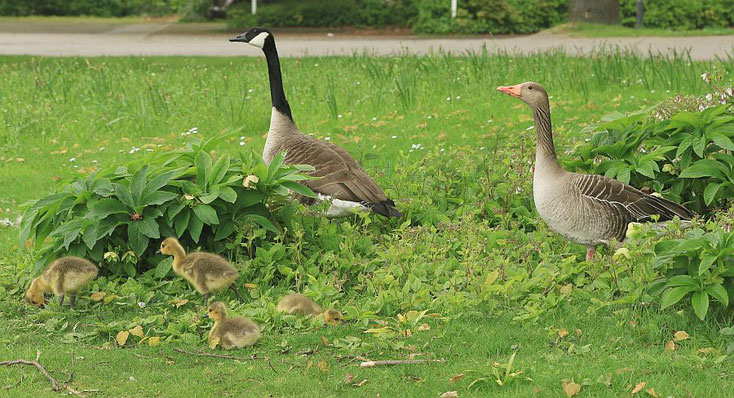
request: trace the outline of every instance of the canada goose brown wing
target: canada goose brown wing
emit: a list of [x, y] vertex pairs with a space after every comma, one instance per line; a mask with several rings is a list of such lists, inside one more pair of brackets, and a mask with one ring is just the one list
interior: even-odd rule
[[302, 140], [294, 140], [283, 146], [282, 150], [286, 151], [285, 162], [291, 164], [308, 164], [316, 169], [310, 174], [320, 178], [316, 180], [304, 181], [305, 185], [315, 192], [342, 200], [361, 203], [378, 213], [390, 217], [398, 217], [402, 215], [394, 208], [395, 203], [389, 199], [380, 187], [364, 170], [348, 152], [342, 148], [330, 143], [303, 136]]
[[600, 175], [592, 175], [576, 174], [571, 178], [571, 182], [583, 196], [593, 200], [605, 202], [615, 207], [621, 206], [627, 213], [631, 221], [649, 221], [654, 214], [659, 216], [658, 221], [668, 221], [677, 216], [683, 220], [689, 220], [695, 216], [693, 212], [681, 205], [663, 198], [645, 193], [625, 183]]

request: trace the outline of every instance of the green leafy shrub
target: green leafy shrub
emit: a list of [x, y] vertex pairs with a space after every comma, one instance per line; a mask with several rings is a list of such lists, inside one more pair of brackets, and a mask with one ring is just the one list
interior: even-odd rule
[[[644, 27], [661, 28], [677, 30], [684, 30], [701, 29], [707, 27], [728, 27], [734, 25], [734, 0], [689, 0], [685, 1], [673, 0], [645, 0]], [[631, 27], [636, 25], [636, 0], [621, 0], [622, 25]]]
[[343, 26], [376, 27], [400, 25], [407, 26], [417, 13], [416, 0], [404, 0], [385, 2], [381, 0], [335, 0], [326, 2], [317, 0], [286, 0], [274, 2], [268, 2], [259, 7], [256, 15], [252, 15], [250, 11], [250, 4], [245, 2], [233, 6], [228, 10], [227, 21], [230, 28], [247, 29], [255, 26], [282, 27], [294, 26], [307, 27], [339, 27]]
[[671, 306], [682, 300], [690, 294], [690, 303], [697, 317], [703, 320], [707, 315], [711, 298], [718, 300], [725, 309], [729, 305], [729, 298], [734, 292], [734, 233], [726, 232], [720, 229], [709, 231], [697, 228], [686, 233], [683, 239], [663, 241], [657, 243], [654, 250], [656, 256], [653, 262], [654, 267], [665, 269], [665, 277], [650, 284], [647, 290], [654, 295], [661, 294], [660, 301], [662, 309]]
[[668, 120], [655, 121], [646, 112], [628, 116], [616, 115], [607, 118], [605, 122], [588, 130], [595, 132], [589, 141], [576, 147], [574, 159], [566, 163], [585, 171], [605, 175], [640, 188], [647, 187], [668, 197], [700, 213], [708, 209], [728, 206], [734, 196], [734, 157], [731, 153], [734, 149], [734, 112], [729, 105], [721, 105], [698, 112], [678, 112]]
[[121, 261], [114, 261], [132, 277], [138, 271], [135, 266], [149, 261], [155, 250], [150, 241], [165, 236], [176, 236], [192, 244], [199, 243], [210, 249], [223, 249], [223, 241], [235, 236], [238, 223], [249, 221], [268, 231], [279, 232], [273, 221], [272, 210], [289, 195], [289, 189], [312, 198], [314, 193], [297, 182], [311, 178], [299, 173], [312, 170], [309, 166], [284, 166], [282, 155], [277, 156], [268, 167], [257, 155], [240, 153], [239, 159], [233, 159], [227, 154], [213, 160], [210, 153], [213, 147], [231, 135], [227, 134], [206, 140], [193, 140], [185, 149], [147, 158], [118, 167], [100, 169], [84, 179], [72, 180], [62, 185], [55, 193], [28, 204], [21, 225], [20, 239], [23, 244], [30, 238], [36, 251], [36, 269], [63, 253], [85, 257], [101, 263], [105, 252], [125, 253]]
[[206, 8], [211, 5], [211, 1], [201, 0], [36, 0], [28, 2], [22, 2], [11, 0], [0, 0], [0, 15], [13, 15], [17, 16], [34, 15], [48, 15], [65, 16], [88, 15], [107, 17], [121, 17], [135, 15], [168, 15], [178, 13], [185, 14], [190, 10], [201, 10], [202, 4], [206, 3]]
[[420, 33], [491, 33], [495, 34], [536, 32], [562, 22], [567, 18], [567, 0], [470, 0], [459, 3], [456, 18], [451, 18], [450, 11], [450, 2], [439, 0], [423, 0], [418, 3], [418, 18], [413, 26], [413, 30]]

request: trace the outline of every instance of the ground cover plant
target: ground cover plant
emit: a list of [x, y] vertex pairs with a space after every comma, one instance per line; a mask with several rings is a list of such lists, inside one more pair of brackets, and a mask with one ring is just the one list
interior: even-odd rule
[[[268, 208], [276, 231], [256, 222], [239, 222], [218, 247], [200, 239], [201, 248], [226, 254], [240, 270], [239, 287], [246, 292], [243, 305], [227, 292], [219, 295], [235, 313], [251, 317], [265, 329], [259, 345], [233, 354], [241, 358], [268, 357], [275, 372], [264, 361], [198, 357], [173, 350], [203, 350], [210, 323], [200, 297], [184, 281], [169, 276], [166, 267], [139, 267], [132, 277], [124, 264], [139, 264], [137, 255], [121, 248], [104, 248], [100, 275], [78, 299], [75, 311], [51, 304], [41, 311], [24, 304], [21, 293], [34, 274], [36, 250], [19, 241], [20, 226], [0, 227], [0, 343], [0, 360], [33, 359], [40, 349], [40, 361], [63, 382], [75, 356], [74, 389], [104, 396], [127, 396], [268, 393], [279, 396], [317, 392], [326, 395], [435, 395], [456, 390], [460, 396], [511, 395], [589, 395], [708, 396], [732, 391], [732, 314], [719, 287], [730, 289], [732, 233], [726, 230], [734, 220], [731, 204], [715, 196], [716, 208], [692, 229], [660, 232], [641, 226], [630, 233], [630, 241], [591, 262], [583, 262], [585, 250], [548, 230], [532, 207], [531, 171], [535, 138], [528, 109], [494, 91], [496, 86], [531, 80], [541, 82], [551, 94], [557, 146], [561, 159], [572, 160], [599, 128], [585, 128], [602, 121], [602, 114], [638, 112], [679, 94], [703, 97], [715, 90], [702, 74], [722, 76], [718, 84], [732, 83], [732, 59], [693, 63], [685, 54], [666, 57], [635, 56], [619, 49], [607, 49], [579, 59], [553, 52], [524, 57], [507, 54], [430, 55], [383, 58], [366, 56], [283, 59], [284, 84], [300, 129], [347, 148], [396, 201], [405, 218], [387, 221], [373, 214], [332, 221], [308, 214], [314, 211], [289, 202]], [[2, 57], [0, 61], [0, 187], [0, 218], [13, 223], [26, 202], [54, 193], [64, 183], [130, 164], [152, 164], [151, 159], [187, 150], [193, 142], [215, 140], [206, 152], [214, 163], [261, 151], [270, 116], [268, 81], [263, 58], [67, 58]], [[340, 308], [349, 322], [345, 327], [324, 327], [316, 321], [276, 313], [276, 299], [288, 291], [300, 291], [324, 305]], [[0, 382], [4, 394], [54, 396], [47, 381], [32, 367], [2, 367]], [[437, 364], [366, 368], [357, 366], [363, 359], [445, 359]]]

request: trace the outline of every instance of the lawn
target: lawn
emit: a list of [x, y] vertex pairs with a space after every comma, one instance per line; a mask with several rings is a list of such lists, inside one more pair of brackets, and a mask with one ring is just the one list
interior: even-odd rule
[[[228, 253], [240, 270], [239, 289], [248, 291], [243, 305], [227, 292], [219, 295], [235, 313], [246, 315], [262, 325], [264, 337], [256, 347], [230, 353], [243, 358], [268, 357], [275, 371], [262, 360], [238, 360], [191, 356], [173, 350], [206, 351], [207, 320], [202, 299], [183, 281], [172, 276], [157, 279], [151, 270], [133, 277], [103, 272], [78, 299], [78, 309], [59, 308], [54, 301], [41, 310], [26, 305], [21, 295], [32, 277], [30, 252], [17, 242], [18, 228], [0, 226], [0, 311], [0, 360], [33, 359], [40, 349], [40, 361], [62, 382], [74, 354], [76, 366], [72, 387], [88, 396], [203, 396], [210, 395], [437, 396], [453, 390], [461, 396], [562, 396], [564, 380], [580, 384], [579, 396], [623, 396], [645, 383], [637, 396], [724, 396], [734, 394], [734, 363], [725, 350], [731, 341], [718, 330], [732, 324], [732, 313], [718, 309], [702, 323], [686, 305], [664, 309], [646, 297], [630, 300], [616, 284], [641, 284], [634, 261], [614, 261], [607, 250], [596, 261], [584, 262], [585, 248], [568, 242], [547, 229], [532, 207], [532, 163], [535, 143], [530, 112], [524, 104], [496, 92], [494, 87], [531, 80], [541, 83], [550, 92], [557, 147], [561, 159], [586, 137], [582, 129], [612, 112], [633, 112], [678, 94], [705, 95], [709, 89], [700, 74], [718, 72], [731, 82], [734, 59], [692, 63], [687, 57], [641, 58], [622, 52], [598, 52], [580, 59], [553, 52], [524, 57], [506, 54], [407, 56], [387, 58], [365, 56], [282, 59], [285, 89], [300, 129], [347, 148], [386, 191], [406, 217], [387, 221], [373, 214], [335, 222], [303, 215], [296, 232], [273, 237], [264, 246], [270, 254], [248, 255], [242, 239]], [[0, 57], [0, 218], [16, 219], [24, 202], [52, 193], [59, 182], [184, 146], [192, 137], [211, 137], [236, 129], [237, 135], [218, 147], [213, 155], [262, 150], [270, 114], [267, 74], [263, 58], [74, 58]], [[350, 324], [336, 328], [275, 312], [276, 298], [290, 290], [299, 290], [343, 311]], [[32, 367], [0, 367], [0, 396], [55, 396], [46, 380]], [[356, 366], [364, 359], [408, 359], [438, 358], [445, 362], [369, 368]], [[144, 338], [132, 335], [123, 349], [114, 342], [118, 332], [142, 326]], [[305, 270], [294, 279], [279, 271], [281, 264]], [[676, 331], [686, 331], [690, 338], [669, 345]], [[616, 271], [614, 283], [606, 283], [611, 267]], [[149, 345], [150, 337], [161, 337], [160, 345]], [[247, 228], [239, 238], [258, 232]], [[90, 292], [104, 292], [97, 302]], [[507, 376], [504, 367], [515, 356]]]
[[730, 28], [708, 28], [692, 30], [678, 30], [655, 28], [633, 28], [616, 25], [610, 25], [583, 23], [567, 23], [550, 28], [546, 32], [565, 34], [576, 37], [590, 37], [594, 38], [615, 37], [677, 37], [700, 36], [713, 36], [730, 35], [734, 34], [734, 29]]

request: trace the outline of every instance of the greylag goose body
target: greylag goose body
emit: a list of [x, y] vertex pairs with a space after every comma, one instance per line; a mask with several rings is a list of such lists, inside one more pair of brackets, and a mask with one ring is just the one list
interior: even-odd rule
[[300, 132], [293, 120], [290, 108], [283, 89], [280, 65], [274, 38], [271, 32], [262, 28], [253, 28], [247, 32], [231, 39], [232, 42], [244, 42], [261, 49], [265, 55], [267, 61], [272, 104], [271, 121], [262, 157], [266, 163], [270, 163], [276, 154], [286, 152], [284, 163], [289, 164], [306, 164], [314, 167], [313, 176], [321, 178], [302, 182], [318, 195], [319, 199], [332, 199], [332, 204], [327, 213], [328, 217], [335, 217], [353, 214], [354, 209], [368, 209], [387, 217], [401, 217], [401, 213], [395, 207], [395, 203], [389, 199], [381, 188], [363, 169], [347, 151], [336, 145], [310, 137]]
[[539, 214], [551, 229], [573, 242], [585, 245], [587, 249], [586, 260], [592, 259], [597, 246], [614, 240], [620, 242], [625, 238], [628, 225], [633, 222], [643, 222], [652, 221], [654, 216], [658, 216], [658, 222], [670, 221], [676, 216], [683, 220], [689, 220], [696, 215], [683, 206], [658, 196], [647, 194], [625, 183], [603, 176], [572, 173], [561, 168], [558, 162], [554, 146], [549, 102], [546, 90], [535, 82], [528, 82], [510, 86], [498, 87], [498, 91], [520, 99], [529, 105], [533, 114], [537, 139], [533, 192], [534, 202]]

